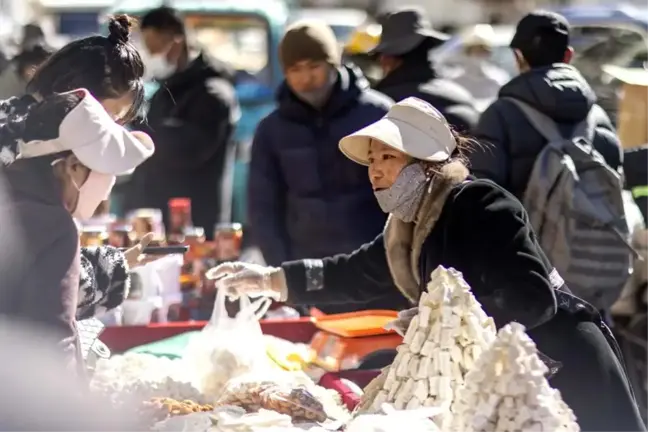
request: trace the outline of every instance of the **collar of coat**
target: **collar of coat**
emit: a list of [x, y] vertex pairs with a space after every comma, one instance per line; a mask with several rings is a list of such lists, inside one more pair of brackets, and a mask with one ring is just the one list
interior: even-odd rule
[[418, 301], [420, 293], [419, 260], [423, 244], [439, 218], [445, 203], [446, 199], [453, 187], [465, 181], [469, 174], [468, 170], [462, 163], [457, 161], [445, 165], [433, 179], [433, 188], [427, 190], [417, 214], [416, 222], [407, 223], [389, 215], [384, 231], [384, 238], [388, 265], [395, 284], [404, 296], [414, 304]]

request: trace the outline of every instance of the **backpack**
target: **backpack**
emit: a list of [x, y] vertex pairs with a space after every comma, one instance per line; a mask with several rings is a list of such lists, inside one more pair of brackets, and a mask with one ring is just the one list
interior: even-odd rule
[[587, 118], [576, 126], [571, 137], [563, 137], [554, 121], [524, 102], [510, 98], [506, 98], [517, 106], [532, 125], [548, 142], [536, 158], [522, 201], [541, 246], [571, 291], [600, 310], [606, 310], [617, 300], [631, 273], [632, 259], [622, 193], [623, 183], [621, 176], [606, 164], [601, 154], [594, 149], [592, 143], [595, 125], [591, 110]]

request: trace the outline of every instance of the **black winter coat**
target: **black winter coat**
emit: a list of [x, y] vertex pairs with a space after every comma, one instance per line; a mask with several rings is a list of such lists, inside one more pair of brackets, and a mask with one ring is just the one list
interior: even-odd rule
[[368, 88], [368, 83], [361, 74], [349, 68], [341, 68], [338, 80], [327, 103], [320, 112], [297, 98], [284, 82], [278, 92], [278, 107], [259, 124], [253, 141], [248, 194], [249, 227], [253, 242], [259, 246], [268, 265], [277, 265], [288, 260], [323, 257], [339, 253], [350, 252], [374, 238], [382, 230], [386, 217], [375, 200], [366, 168], [351, 161], [339, 151], [338, 144], [341, 138], [364, 127], [385, 115], [392, 103], [390, 99]]
[[[551, 384], [560, 390], [564, 399], [573, 408], [583, 431], [644, 430], [636, 405], [633, 400], [623, 368], [604, 336], [598, 315], [583, 302], [571, 296], [539, 247], [525, 211], [520, 202], [502, 188], [487, 180], [473, 180], [456, 185], [451, 189], [431, 230], [424, 238], [418, 262], [418, 293], [405, 293], [415, 302], [426, 287], [432, 270], [439, 266], [452, 267], [461, 272], [487, 313], [494, 318], [499, 327], [515, 320], [526, 326], [541, 352], [553, 359], [562, 363], [562, 367], [552, 379]], [[355, 301], [391, 293], [398, 302], [403, 296], [394, 285], [400, 279], [402, 266], [394, 266], [389, 257], [401, 244], [390, 235], [389, 222], [386, 232], [350, 255], [340, 255], [319, 261], [294, 262], [283, 264], [289, 291], [288, 302], [314, 304]], [[415, 227], [413, 245], [417, 241]]]
[[415, 65], [403, 64], [389, 74], [375, 85], [375, 89], [387, 95], [397, 102], [409, 97], [416, 97], [429, 103], [442, 113], [455, 130], [462, 132], [467, 132], [473, 129], [476, 125], [479, 117], [479, 113], [475, 106], [475, 101], [470, 93], [457, 83], [438, 77], [432, 65], [426, 64]]
[[470, 155], [471, 169], [476, 176], [491, 179], [511, 192], [518, 198], [522, 198], [536, 158], [547, 142], [543, 136], [535, 130], [517, 106], [512, 102], [501, 98], [515, 98], [532, 106], [555, 121], [563, 134], [568, 137], [579, 122], [585, 119], [591, 109], [597, 110], [596, 125], [593, 145], [602, 155], [609, 166], [617, 170], [622, 165], [622, 155], [619, 142], [610, 119], [600, 106], [596, 105], [596, 97], [594, 92], [579, 72], [572, 66], [565, 64], [556, 64], [549, 67], [535, 69], [517, 76], [499, 90], [499, 98], [483, 113], [475, 130], [474, 134], [481, 144]]
[[169, 229], [168, 210], [168, 200], [175, 197], [186, 197], [191, 199], [193, 224], [204, 229], [208, 239], [212, 238], [214, 225], [221, 220], [221, 210], [230, 203], [221, 202], [223, 179], [227, 164], [233, 163], [233, 130], [240, 113], [233, 84], [233, 74], [225, 65], [201, 54], [189, 64], [187, 68], [173, 75], [163, 82], [151, 99], [146, 122], [133, 127], [148, 133], [155, 142], [155, 154], [136, 169], [126, 187], [125, 206], [127, 210], [142, 208], [156, 208], [162, 210], [165, 224]]

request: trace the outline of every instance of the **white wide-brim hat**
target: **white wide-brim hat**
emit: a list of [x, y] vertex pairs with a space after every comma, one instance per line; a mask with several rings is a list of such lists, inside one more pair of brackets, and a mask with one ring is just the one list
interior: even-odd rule
[[81, 101], [65, 117], [60, 124], [58, 137], [50, 140], [36, 140], [28, 142], [20, 142], [18, 148], [18, 158], [33, 158], [67, 151], [71, 151], [79, 160], [83, 164], [92, 170], [101, 173], [115, 175], [121, 175], [130, 173], [154, 153], [154, 145], [152, 139], [146, 134], [142, 132], [131, 132], [114, 121], [99, 102], [85, 89], [79, 89], [67, 93], [78, 93], [82, 95]]
[[368, 158], [371, 140], [377, 140], [394, 149], [419, 160], [437, 162], [449, 159], [456, 148], [456, 141], [444, 116], [430, 104], [420, 99], [413, 97], [409, 97], [395, 104], [384, 117], [368, 126], [341, 139], [339, 143], [340, 150], [350, 159], [362, 165], [369, 165]]

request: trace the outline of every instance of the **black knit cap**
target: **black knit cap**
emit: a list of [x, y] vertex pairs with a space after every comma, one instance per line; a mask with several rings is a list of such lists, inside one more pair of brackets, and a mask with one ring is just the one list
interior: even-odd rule
[[324, 61], [336, 67], [341, 64], [341, 52], [336, 37], [332, 30], [325, 22], [317, 20], [303, 20], [295, 23], [288, 28], [279, 45], [279, 58], [284, 70], [304, 60], [319, 61]]
[[530, 65], [543, 64], [548, 64], [552, 62], [550, 59], [557, 53], [562, 56], [569, 46], [569, 35], [570, 31], [569, 24], [566, 18], [560, 14], [548, 11], [539, 10], [528, 14], [520, 20], [517, 26], [515, 34], [510, 44], [511, 48], [520, 50], [524, 57]]

